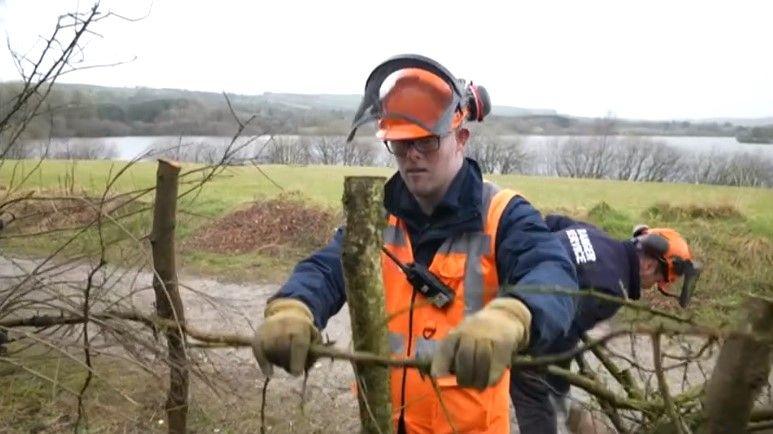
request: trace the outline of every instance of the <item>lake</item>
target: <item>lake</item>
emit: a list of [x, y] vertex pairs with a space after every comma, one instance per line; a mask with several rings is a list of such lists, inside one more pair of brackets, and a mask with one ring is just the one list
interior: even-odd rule
[[[93, 145], [116, 147], [118, 160], [129, 160], [143, 154], [150, 146], [175, 148], [178, 144], [187, 145], [203, 143], [220, 147], [224, 147], [231, 141], [231, 137], [208, 136], [126, 136], [124, 137], [77, 138], [59, 138], [53, 140], [55, 146], [62, 146], [67, 143], [72, 149], [81, 145], [95, 146]], [[654, 136], [646, 137], [672, 146], [688, 153], [713, 153], [717, 154], [748, 153], [773, 160], [773, 145], [740, 143], [733, 137]], [[503, 136], [508, 139], [520, 139], [526, 151], [538, 155], [547, 151], [551, 148], [573, 138], [574, 136], [521, 135], [523, 136]], [[254, 155], [265, 142], [268, 137], [261, 137], [248, 147], [248, 154]], [[240, 138], [240, 144], [249, 138]], [[295, 136], [283, 136], [290, 138]]]

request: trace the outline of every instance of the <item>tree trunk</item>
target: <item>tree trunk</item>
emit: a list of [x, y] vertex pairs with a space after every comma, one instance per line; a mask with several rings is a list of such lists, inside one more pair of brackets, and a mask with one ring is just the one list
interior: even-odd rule
[[[385, 225], [383, 209], [383, 188], [385, 179], [381, 177], [346, 177], [343, 200], [346, 216], [346, 224], [342, 260], [345, 275], [347, 300], [349, 304], [354, 350], [369, 352], [388, 357], [390, 353], [387, 334], [384, 292], [382, 284], [380, 263], [382, 240], [382, 231]], [[363, 433], [392, 433], [389, 379], [389, 367], [353, 363], [357, 380], [358, 400]]]
[[[178, 290], [174, 240], [176, 221], [176, 206], [180, 165], [173, 161], [159, 160], [157, 174], [157, 182], [152, 233], [150, 237], [154, 267], [153, 285], [156, 299], [156, 307], [158, 316], [184, 326], [185, 322], [183, 306]], [[188, 400], [189, 376], [184, 336], [178, 327], [165, 330], [168, 348], [168, 362], [170, 369], [170, 383], [166, 409], [170, 434], [182, 434], [186, 432]]]
[[749, 421], [755, 398], [768, 379], [771, 367], [771, 347], [773, 343], [773, 300], [760, 297], [749, 297], [745, 303], [739, 329], [741, 333], [731, 333], [723, 345], [717, 362], [707, 387], [704, 413], [706, 422], [704, 432], [715, 434], [744, 433]]

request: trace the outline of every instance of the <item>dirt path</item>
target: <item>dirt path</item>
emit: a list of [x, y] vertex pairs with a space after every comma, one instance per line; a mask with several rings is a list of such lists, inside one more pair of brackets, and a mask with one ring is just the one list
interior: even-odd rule
[[[351, 389], [354, 379], [350, 365], [344, 362], [318, 361], [310, 373], [306, 387], [305, 406], [301, 409], [302, 378], [293, 378], [278, 368], [268, 387], [266, 417], [270, 432], [357, 432], [359, 427], [356, 399]], [[279, 289], [277, 284], [257, 284], [253, 285], [226, 283], [211, 279], [182, 275], [179, 281], [185, 286], [181, 289], [187, 322], [201, 330], [251, 336], [261, 317], [266, 300]], [[204, 368], [224, 381], [218, 388], [227, 390], [219, 396], [210, 396], [213, 392], [202, 386], [193, 388], [206, 396], [198, 397], [194, 391], [192, 400], [208, 406], [215, 398], [223, 407], [205, 414], [206, 418], [223, 419], [224, 425], [234, 427], [241, 432], [255, 432], [259, 424], [259, 401], [264, 379], [258, 369], [250, 350], [246, 349], [193, 350], [193, 357], [199, 360]], [[130, 303], [144, 312], [152, 312], [154, 296], [151, 286], [152, 276], [147, 272], [129, 272], [119, 277], [124, 270], [107, 268], [96, 276], [96, 281], [109, 285], [113, 294], [131, 294]], [[36, 267], [39, 262], [26, 259], [11, 259], [0, 255], [0, 288], [7, 288]], [[52, 282], [47, 288], [62, 293], [73, 290], [67, 282], [85, 282], [90, 269], [87, 265], [79, 265], [57, 273], [37, 276]], [[348, 310], [344, 307], [328, 324], [323, 334], [340, 345], [347, 345], [350, 339]], [[31, 297], [45, 298], [46, 294], [32, 293]]]

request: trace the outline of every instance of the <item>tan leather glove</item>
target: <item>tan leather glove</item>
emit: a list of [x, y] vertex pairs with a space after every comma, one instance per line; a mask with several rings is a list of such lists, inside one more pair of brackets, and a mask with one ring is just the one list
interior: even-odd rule
[[278, 365], [291, 374], [297, 376], [304, 372], [305, 368], [311, 365], [312, 360], [308, 355], [311, 344], [321, 342], [321, 337], [313, 322], [313, 315], [305, 303], [295, 299], [287, 298], [278, 298], [269, 303], [266, 307], [264, 314], [265, 320], [257, 329], [252, 343], [253, 351], [262, 372], [267, 377], [273, 374], [273, 364]]
[[531, 316], [530, 310], [519, 300], [504, 297], [495, 299], [478, 312], [465, 319], [461, 324], [451, 331], [441, 343], [432, 360], [431, 373], [435, 377], [455, 373], [459, 385], [463, 387], [485, 388], [495, 384], [510, 365], [514, 355], [528, 345]]

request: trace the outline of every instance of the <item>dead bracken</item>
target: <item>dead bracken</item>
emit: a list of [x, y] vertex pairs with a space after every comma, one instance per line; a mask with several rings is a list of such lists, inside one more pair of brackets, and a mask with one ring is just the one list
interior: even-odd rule
[[665, 220], [673, 220], [688, 219], [686, 220], [699, 219], [709, 220], [720, 219], [725, 220], [729, 219], [738, 220], [743, 220], [745, 216], [734, 206], [729, 204], [707, 205], [695, 205], [695, 204], [679, 206], [666, 203], [657, 203], [645, 211], [645, 214], [651, 218], [659, 218]]
[[333, 231], [340, 223], [340, 217], [338, 213], [315, 204], [297, 192], [283, 194], [275, 198], [255, 202], [248, 208], [231, 213], [199, 229], [186, 244], [190, 248], [219, 253], [242, 253], [257, 251], [269, 254], [283, 248], [296, 248], [310, 251], [326, 244], [332, 235]]

